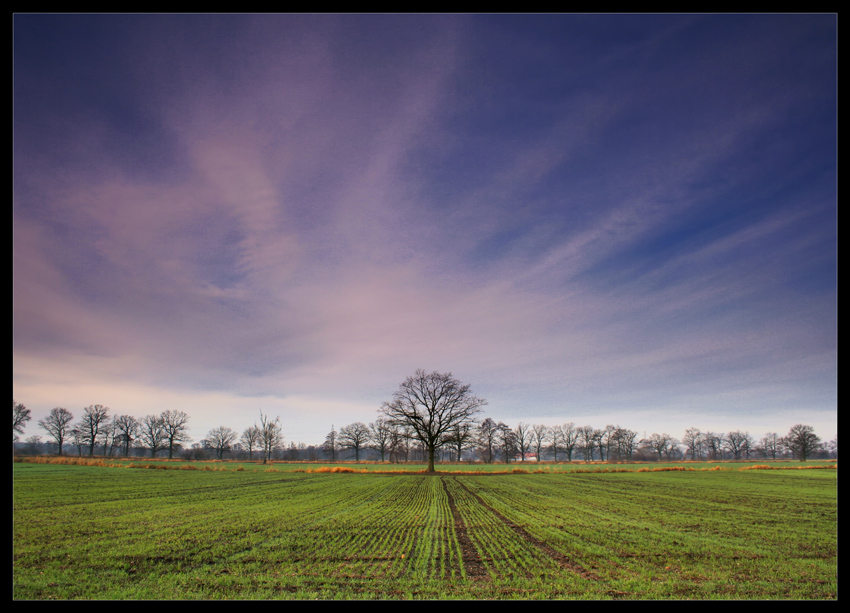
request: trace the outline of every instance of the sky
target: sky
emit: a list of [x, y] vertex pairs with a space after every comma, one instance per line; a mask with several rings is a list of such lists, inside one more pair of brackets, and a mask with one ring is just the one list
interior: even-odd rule
[[194, 443], [222, 424], [240, 432], [266, 414], [280, 419], [286, 441], [320, 444], [332, 427], [376, 420], [379, 408], [415, 370], [450, 372], [488, 402], [483, 415], [509, 423], [612, 425], [681, 437], [686, 429], [785, 433], [796, 423], [810, 424], [824, 441], [837, 435], [837, 14], [234, 15], [16, 14], [13, 19], [13, 398], [33, 411], [25, 435], [47, 435], [37, 424], [53, 407], [64, 406], [78, 418], [92, 403], [138, 417], [173, 409], [187, 412]]

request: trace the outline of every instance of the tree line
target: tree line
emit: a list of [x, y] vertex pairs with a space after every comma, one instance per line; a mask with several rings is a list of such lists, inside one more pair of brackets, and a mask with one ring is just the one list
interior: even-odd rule
[[[168, 410], [139, 419], [130, 415], [110, 415], [110, 409], [101, 405], [86, 406], [79, 422], [67, 408], [55, 407], [38, 425], [46, 431], [52, 451], [62, 455], [70, 444], [81, 455], [142, 455], [193, 458], [237, 458], [267, 462], [272, 459], [305, 460], [378, 459], [383, 462], [426, 462], [432, 472], [436, 461], [518, 462], [535, 461], [610, 461], [764, 459], [796, 458], [802, 460], [825, 455], [837, 458], [837, 437], [828, 443], [821, 441], [811, 426], [796, 424], [784, 437], [772, 432], [759, 439], [739, 430], [725, 433], [687, 429], [681, 440], [661, 432], [640, 439], [636, 431], [613, 424], [602, 428], [570, 422], [554, 426], [520, 423], [513, 427], [479, 415], [486, 401], [473, 395], [470, 389], [449, 374], [418, 372], [403, 382], [391, 401], [385, 402], [379, 410], [380, 417], [372, 423], [355, 422], [329, 432], [321, 446], [290, 443], [287, 448], [279, 419], [260, 413], [260, 420], [240, 433], [224, 425], [213, 429], [199, 442], [187, 447], [189, 417], [185, 412]], [[13, 400], [13, 445], [31, 417], [29, 409]], [[34, 453], [45, 450], [39, 435], [27, 439], [25, 448]]]

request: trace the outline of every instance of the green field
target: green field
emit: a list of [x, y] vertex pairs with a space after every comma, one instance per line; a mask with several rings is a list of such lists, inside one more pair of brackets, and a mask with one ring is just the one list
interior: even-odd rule
[[627, 599], [837, 599], [837, 470], [737, 470], [674, 472], [569, 473], [499, 475], [337, 474], [256, 470], [157, 470], [14, 463], [14, 599], [239, 599], [260, 598], [383, 599], [430, 598]]

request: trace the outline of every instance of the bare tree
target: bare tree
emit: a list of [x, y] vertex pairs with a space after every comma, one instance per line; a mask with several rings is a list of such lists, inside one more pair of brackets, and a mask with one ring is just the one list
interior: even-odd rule
[[74, 446], [78, 449], [78, 455], [82, 457], [82, 451], [85, 444], [85, 432], [80, 429], [79, 425], [75, 425], [70, 431], [70, 436]]
[[595, 430], [590, 424], [577, 429], [580, 443], [580, 447], [584, 455], [586, 461], [593, 461], [594, 457], [595, 439], [594, 440]]
[[801, 424], [797, 424], [791, 428], [788, 434], [783, 440], [785, 447], [791, 452], [793, 456], [804, 462], [816, 451], [821, 448], [821, 439], [815, 434], [814, 429], [810, 426]]
[[283, 443], [284, 439], [280, 422], [278, 416], [272, 421], [269, 416], [261, 414], [261, 421], [260, 425], [261, 441], [263, 452], [263, 464], [266, 464], [269, 459], [271, 459], [273, 452], [279, 449]]
[[230, 450], [233, 444], [238, 437], [238, 433], [230, 428], [221, 426], [210, 431], [207, 436], [206, 440], [208, 447], [214, 451], [219, 459], [223, 459], [223, 453]]
[[739, 460], [748, 452], [751, 441], [749, 433], [738, 430], [727, 433], [723, 440], [725, 447], [732, 455], [735, 460]]
[[172, 459], [175, 446], [179, 445], [192, 439], [187, 434], [188, 428], [187, 424], [189, 417], [185, 412], [167, 410], [162, 412], [160, 417], [167, 442], [168, 458]]
[[696, 460], [702, 457], [703, 436], [698, 428], [689, 428], [686, 431], [682, 441], [691, 457], [692, 460]]
[[18, 440], [18, 434], [23, 434], [26, 423], [31, 420], [31, 411], [25, 407], [25, 405], [18, 403], [17, 404], [13, 398], [13, 442]]
[[115, 416], [111, 419], [106, 421], [101, 429], [99, 436], [104, 455], [111, 457], [114, 453], [116, 442], [116, 437], [118, 434], [117, 428], [115, 422]]
[[533, 432], [531, 426], [520, 422], [513, 431], [516, 445], [521, 457], [521, 461], [524, 462], [526, 454], [532, 446]]
[[392, 401], [386, 402], [381, 406], [381, 412], [391, 422], [410, 427], [414, 437], [424, 445], [428, 455], [428, 472], [434, 472], [435, 453], [445, 442], [445, 436], [456, 424], [473, 421], [486, 401], [473, 395], [468, 384], [463, 384], [449, 373], [427, 372], [419, 368], [416, 373], [406, 379], [395, 393]]
[[140, 427], [140, 422], [134, 416], [126, 415], [115, 416], [114, 421], [117, 432], [117, 442], [123, 446], [123, 456], [126, 457], [129, 455], [130, 444], [135, 441], [138, 436]]
[[616, 451], [618, 459], [631, 459], [635, 449], [638, 433], [635, 431], [617, 426], [613, 435], [616, 446]]
[[391, 423], [390, 456], [391, 461], [396, 462], [408, 462], [411, 445], [411, 439], [412, 435], [410, 429], [399, 425]]
[[84, 409], [84, 414], [78, 428], [83, 434], [83, 439], [85, 443], [89, 445], [89, 456], [93, 456], [95, 447], [101, 430], [107, 422], [109, 409], [101, 405], [92, 405]]
[[573, 454], [579, 445], [580, 439], [580, 428], [576, 427], [572, 421], [564, 424], [560, 427], [561, 433], [561, 441], [563, 446], [563, 450], [566, 454], [568, 463], [572, 461]]
[[671, 436], [665, 433], [659, 434], [654, 432], [648, 439], [644, 439], [640, 442], [645, 445], [654, 452], [658, 454], [658, 460], [661, 461], [662, 457], [665, 453], [669, 455], [669, 448], [673, 440]]
[[139, 438], [144, 446], [151, 450], [151, 457], [155, 457], [158, 452], [167, 449], [167, 440], [161, 416], [153, 415], [147, 415], [140, 423]]
[[325, 452], [330, 454], [332, 462], [336, 461], [336, 451], [338, 448], [338, 443], [337, 441], [338, 433], [332, 424], [332, 429], [328, 434], [323, 444], [323, 449]]
[[507, 465], [510, 461], [510, 457], [516, 455], [518, 450], [517, 436], [514, 430], [503, 422], [499, 422], [497, 428], [499, 435], [499, 442], [504, 454], [504, 460]]
[[256, 424], [246, 428], [242, 434], [240, 441], [248, 449], [249, 455], [249, 461], [252, 460], [253, 451], [261, 446], [261, 433], [259, 428]]
[[39, 426], [46, 430], [56, 443], [58, 447], [58, 454], [62, 456], [63, 450], [63, 445], [69, 433], [73, 416], [70, 411], [62, 407], [54, 407], [44, 420], [39, 421]]
[[370, 431], [367, 425], [359, 421], [340, 428], [338, 440], [340, 446], [344, 449], [350, 449], [355, 451], [355, 460], [359, 462], [359, 456], [360, 450], [369, 442]]
[[385, 462], [385, 457], [390, 448], [392, 437], [392, 427], [386, 419], [380, 418], [369, 424], [369, 442], [372, 448], [379, 452], [382, 462]]
[[722, 459], [723, 439], [723, 435], [721, 435], [708, 431], [702, 434], [704, 435], [702, 439], [705, 447], [708, 451], [709, 459], [714, 460]]
[[781, 450], [782, 445], [781, 442], [781, 437], [776, 433], [772, 433], [768, 432], [759, 442], [759, 448], [765, 458], [776, 459]]
[[543, 450], [546, 444], [549, 430], [547, 426], [540, 424], [531, 425], [531, 446], [535, 451], [537, 458], [538, 463], [543, 460]]
[[492, 463], [495, 458], [495, 450], [497, 446], [498, 434], [499, 434], [498, 425], [494, 420], [488, 417], [482, 421], [477, 430], [477, 446], [485, 463]]
[[828, 442], [825, 446], [829, 456], [837, 459], [837, 434], [833, 439]]
[[455, 452], [456, 460], [461, 461], [463, 451], [474, 446], [475, 436], [475, 424], [471, 422], [458, 423], [450, 430], [446, 436], [446, 442]]

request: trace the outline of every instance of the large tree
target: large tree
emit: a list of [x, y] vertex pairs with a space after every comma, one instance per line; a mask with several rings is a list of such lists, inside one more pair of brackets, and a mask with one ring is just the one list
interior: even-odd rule
[[805, 462], [815, 451], [821, 448], [821, 440], [815, 433], [813, 428], [809, 425], [797, 424], [791, 428], [788, 434], [783, 440], [785, 446], [794, 456]]
[[456, 424], [471, 422], [487, 402], [473, 395], [469, 384], [463, 384], [449, 373], [427, 372], [419, 368], [416, 373], [405, 380], [394, 394], [392, 400], [383, 404], [380, 410], [385, 417], [396, 424], [410, 427], [413, 437], [422, 443], [428, 454], [428, 472], [434, 472], [435, 453], [446, 441], [446, 436]]
[[58, 452], [61, 457], [63, 451], [63, 444], [69, 434], [70, 426], [73, 416], [70, 411], [62, 407], [55, 407], [44, 420], [39, 421], [39, 426], [46, 430], [58, 445]]

